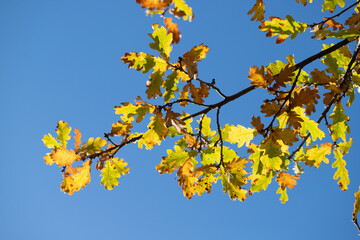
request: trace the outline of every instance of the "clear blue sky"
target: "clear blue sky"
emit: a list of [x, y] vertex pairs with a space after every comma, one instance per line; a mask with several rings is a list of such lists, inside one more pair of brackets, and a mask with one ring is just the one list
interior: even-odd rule
[[[118, 155], [130, 163], [131, 173], [120, 179], [120, 185], [111, 191], [105, 190], [100, 184], [99, 172], [93, 169], [91, 184], [71, 197], [60, 192], [61, 175], [59, 167], [45, 165], [43, 158], [48, 149], [44, 147], [41, 138], [49, 132], [53, 134], [58, 120], [68, 121], [73, 128], [79, 128], [84, 138], [102, 136], [118, 118], [114, 113], [113, 107], [121, 102], [132, 101], [137, 95], [144, 96], [146, 77], [134, 70], [130, 70], [119, 60], [127, 51], [149, 51], [151, 23], [160, 22], [159, 18], [146, 17], [144, 12], [134, 0], [126, 1], [65, 0], [61, 1], [37, 0], [4, 1], [0, 2], [0, 80], [1, 128], [0, 239], [8, 240], [23, 239], [171, 239], [355, 239], [357, 232], [351, 220], [355, 192], [360, 184], [360, 137], [360, 120], [358, 94], [351, 110], [346, 110], [351, 118], [350, 124], [355, 142], [346, 158], [351, 181], [348, 191], [342, 192], [332, 178], [335, 171], [330, 164], [323, 164], [318, 170], [306, 169], [296, 187], [289, 191], [289, 201], [285, 204], [280, 203], [276, 190], [278, 185], [274, 183], [264, 192], [255, 194], [244, 202], [233, 202], [224, 194], [220, 183], [214, 186], [211, 194], [186, 200], [173, 175], [160, 175], [154, 170], [171, 143], [149, 151], [136, 149], [136, 145], [127, 146]], [[293, 54], [298, 62], [320, 50], [322, 42], [310, 41], [308, 36], [276, 46], [274, 38], [267, 38], [257, 28], [258, 24], [251, 22], [246, 14], [253, 4], [240, 1], [188, 1], [196, 16], [192, 23], [179, 23], [183, 38], [172, 54], [174, 59], [195, 45], [205, 43], [210, 49], [208, 56], [200, 65], [200, 77], [205, 80], [216, 79], [217, 84], [225, 93], [230, 94], [249, 86], [248, 72], [250, 66], [266, 64], [276, 60], [285, 61], [285, 56]], [[259, 115], [259, 107], [266, 94], [259, 89], [222, 109], [222, 123], [240, 124], [249, 127], [252, 114]], [[283, 1], [268, 1], [267, 11], [284, 18], [283, 10], [287, 10], [295, 18], [305, 16], [303, 20], [309, 23], [320, 21], [323, 16], [318, 13], [319, 5], [314, 4], [309, 8], [304, 8], [293, 0], [285, 6]]]

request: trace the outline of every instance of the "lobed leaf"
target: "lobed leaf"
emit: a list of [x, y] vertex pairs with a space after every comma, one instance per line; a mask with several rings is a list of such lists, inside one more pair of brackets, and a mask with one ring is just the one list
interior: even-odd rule
[[267, 32], [266, 36], [269, 37], [279, 35], [276, 40], [276, 44], [279, 44], [286, 40], [291, 34], [291, 40], [295, 39], [298, 33], [303, 33], [306, 29], [308, 24], [304, 23], [295, 21], [290, 15], [288, 15], [283, 19], [276, 17], [269, 17], [269, 21], [263, 21], [259, 28], [262, 32]]

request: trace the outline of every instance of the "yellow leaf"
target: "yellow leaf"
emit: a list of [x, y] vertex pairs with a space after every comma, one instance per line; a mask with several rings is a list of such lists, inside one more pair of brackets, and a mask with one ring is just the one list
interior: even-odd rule
[[50, 155], [50, 156], [54, 162], [56, 162], [59, 167], [64, 166], [71, 166], [71, 165], [73, 162], [81, 159], [80, 155], [78, 155], [72, 150], [70, 150], [70, 151], [63, 147], [61, 147], [57, 149], [54, 149]]
[[83, 188], [88, 184], [89, 184], [91, 179], [90, 176], [90, 172], [91, 160], [89, 160], [85, 162], [84, 161], [83, 165], [72, 170], [72, 174], [70, 175], [66, 171], [64, 174], [64, 178], [63, 182], [61, 186], [62, 191], [71, 195], [75, 192], [73, 191], [78, 191], [82, 188]]

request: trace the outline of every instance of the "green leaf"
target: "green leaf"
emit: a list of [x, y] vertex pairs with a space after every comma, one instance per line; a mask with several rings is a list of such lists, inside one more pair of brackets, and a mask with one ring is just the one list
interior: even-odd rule
[[347, 169], [345, 168], [346, 164], [346, 162], [347, 161], [343, 160], [343, 155], [339, 150], [337, 147], [334, 151], [334, 155], [336, 159], [336, 161], [332, 164], [332, 168], [337, 168], [337, 169], [333, 177], [335, 181], [336, 180], [339, 179], [337, 183], [338, 183], [341, 190], [345, 191], [349, 188], [347, 186], [349, 185], [350, 181]]
[[150, 75], [150, 79], [147, 84], [148, 89], [146, 90], [147, 96], [148, 99], [153, 98], [157, 98], [157, 96], [162, 96], [161, 89], [160, 89], [163, 84], [163, 76], [164, 74], [160, 72], [155, 72]]
[[153, 26], [154, 32], [148, 35], [153, 39], [154, 43], [149, 43], [150, 48], [151, 48], [160, 52], [161, 56], [163, 56], [167, 61], [169, 58], [171, 50], [172, 52], [172, 48], [171, 44], [173, 39], [172, 37], [172, 33], [168, 34], [166, 29], [162, 26], [161, 28], [157, 27], [159, 26], [158, 24], [154, 24]]
[[331, 13], [335, 11], [337, 5], [338, 5], [343, 8], [345, 5], [345, 0], [324, 0], [322, 11], [325, 12], [323, 11], [329, 10], [330, 12]]
[[333, 112], [329, 117], [329, 118], [333, 120], [331, 126], [332, 134], [331, 132], [332, 138], [335, 142], [336, 141], [340, 138], [342, 138], [345, 142], [346, 140], [346, 132], [350, 134], [350, 129], [347, 123], [348, 120], [349, 122], [349, 118], [345, 113], [344, 115], [344, 110], [342, 105], [339, 101], [335, 106]]
[[44, 137], [42, 139], [43, 142], [45, 146], [46, 146], [51, 149], [52, 148], [60, 148], [60, 146], [56, 139], [49, 133], [48, 135], [44, 135]]
[[119, 158], [113, 158], [113, 159], [106, 161], [105, 166], [101, 171], [100, 177], [101, 175], [101, 178], [102, 176], [101, 183], [105, 188], [105, 189], [112, 190], [113, 188], [119, 184], [119, 182], [118, 178], [120, 178], [122, 174], [123, 175], [129, 173], [129, 168], [126, 168], [127, 164], [125, 161], [124, 163], [122, 158], [121, 160], [116, 160]]
[[295, 39], [298, 33], [303, 33], [306, 29], [308, 24], [304, 23], [295, 21], [290, 15], [288, 15], [283, 19], [276, 17], [269, 17], [269, 21], [263, 21], [259, 28], [259, 29], [264, 32], [266, 31], [269, 32], [265, 35], [268, 37], [279, 35], [276, 41], [277, 44], [279, 44], [286, 40], [291, 34], [291, 40]]
[[325, 138], [325, 133], [318, 127], [318, 123], [308, 118], [305, 114], [305, 110], [304, 109], [300, 107], [296, 107], [295, 110], [295, 111], [303, 121], [299, 123], [301, 124], [300, 134], [302, 136], [306, 136], [309, 131], [311, 137], [313, 141], [316, 141], [317, 139], [321, 140], [324, 136]]
[[240, 125], [235, 126], [226, 124], [224, 130], [224, 140], [229, 142], [232, 144], [238, 143], [238, 148], [242, 147], [244, 144], [249, 145], [251, 140], [255, 137], [257, 133], [256, 129], [251, 128], [247, 128]]
[[124, 63], [124, 64], [128, 63], [129, 64], [129, 68], [131, 68], [135, 69], [139, 71], [142, 70], [142, 73], [146, 73], [152, 69], [153, 69], [155, 73], [157, 71], [161, 72], [165, 72], [168, 68], [168, 64], [167, 63], [164, 59], [160, 57], [156, 57], [150, 54], [148, 54], [141, 52], [139, 54], [135, 52], [130, 52], [132, 53], [127, 53], [120, 59], [125, 62]]
[[259, 192], [263, 190], [266, 190], [268, 186], [271, 182], [272, 178], [272, 175], [271, 174], [265, 175], [261, 175], [253, 174], [248, 178], [252, 179], [252, 181], [250, 189], [251, 192]]
[[339, 149], [340, 148], [342, 155], [346, 155], [348, 152], [353, 142], [352, 138], [350, 138], [349, 141], [340, 143], [338, 145]]
[[151, 121], [148, 126], [148, 131], [144, 133], [141, 139], [139, 140], [138, 145], [140, 149], [145, 145], [146, 149], [152, 149], [156, 144], [160, 145], [163, 138], [164, 140], [168, 134], [168, 131], [165, 125], [165, 120], [164, 120], [161, 112], [157, 112], [154, 117], [150, 117]]
[[85, 151], [89, 154], [91, 155], [92, 154], [98, 153], [102, 151], [101, 148], [101, 147], [105, 146], [107, 142], [105, 139], [101, 139], [101, 137], [99, 137], [95, 139], [92, 137], [90, 138], [89, 138], [87, 142], [82, 145], [82, 146], [78, 151], [78, 152], [82, 152]]
[[282, 201], [280, 202], [284, 204], [285, 203], [288, 201], [287, 188], [281, 189], [283, 188], [279, 187], [276, 193], [278, 194], [282, 194], [281, 195], [279, 200]]
[[142, 99], [138, 98], [135, 102], [136, 102], [136, 106], [130, 103], [122, 103], [122, 106], [116, 106], [114, 107], [115, 111], [115, 114], [122, 115], [121, 117], [124, 122], [128, 122], [128, 123], [133, 121], [135, 116], [137, 115], [136, 121], [137, 123], [141, 122], [144, 118], [146, 114], [151, 113], [153, 113], [156, 107], [152, 105], [143, 101], [139, 101]]
[[59, 141], [60, 141], [60, 145], [66, 148], [67, 144], [67, 141], [71, 139], [71, 137], [69, 135], [71, 131], [71, 127], [66, 127], [68, 126], [68, 122], [59, 121], [55, 131], [57, 132], [58, 136], [56, 139]]
[[178, 92], [178, 88], [177, 84], [179, 81], [179, 77], [177, 73], [177, 71], [175, 71], [173, 72], [167, 76], [167, 78], [163, 83], [163, 85], [162, 85], [165, 90], [164, 97], [164, 102], [167, 103], [173, 98], [175, 98], [175, 92]]
[[184, 148], [178, 145], [174, 145], [174, 150], [168, 149], [167, 152], [168, 156], [162, 158], [162, 159], [161, 163], [156, 166], [156, 170], [161, 174], [165, 173], [165, 172], [170, 174], [180, 166], [184, 164], [189, 158], [194, 158], [197, 154], [197, 152], [193, 150], [189, 152], [190, 151], [184, 151]]
[[[201, 163], [204, 165], [208, 165], [218, 163], [220, 162], [220, 157], [221, 147], [219, 146], [215, 146], [217, 147], [208, 147], [207, 149], [203, 150], [202, 149], [201, 158]], [[228, 147], [224, 146], [223, 149], [223, 162], [226, 163], [238, 158], [236, 152]]]
[[326, 156], [330, 154], [331, 154], [332, 146], [332, 144], [330, 143], [324, 143], [326, 144], [321, 144], [321, 146], [319, 149], [317, 145], [315, 145], [310, 149], [307, 150], [305, 155], [308, 159], [306, 160], [306, 164], [311, 166], [314, 165], [317, 169], [320, 165], [322, 161], [323, 162], [327, 164], [329, 163], [329, 159]]
[[202, 135], [207, 138], [214, 136], [216, 133], [216, 131], [211, 131], [211, 120], [212, 119], [208, 118], [205, 114], [201, 121], [198, 121], [199, 123], [201, 122], [202, 126], [201, 131]]

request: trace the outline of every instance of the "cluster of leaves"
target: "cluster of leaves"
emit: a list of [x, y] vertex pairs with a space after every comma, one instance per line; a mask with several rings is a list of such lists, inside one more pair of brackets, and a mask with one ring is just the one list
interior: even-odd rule
[[[157, 14], [164, 19], [163, 26], [154, 23], [149, 47], [157, 51], [157, 55], [140, 52], [126, 53], [121, 59], [128, 67], [149, 75], [146, 85], [146, 95], [149, 100], [159, 98], [163, 100], [164, 105], [154, 105], [138, 97], [134, 103], [123, 103], [115, 108], [115, 114], [120, 115], [120, 120], [113, 124], [110, 132], [104, 134], [104, 138], [91, 138], [81, 145], [81, 133], [75, 128], [75, 149], [67, 150], [67, 143], [71, 129], [66, 122], [60, 121], [56, 129], [56, 139], [49, 134], [43, 138], [44, 144], [53, 150], [45, 156], [45, 162], [50, 165], [55, 163], [62, 168], [63, 176], [62, 191], [72, 194], [84, 187], [90, 182], [90, 165], [97, 158], [95, 168], [101, 171], [101, 185], [110, 190], [119, 184], [118, 178], [128, 173], [127, 163], [114, 157], [120, 149], [128, 144], [136, 142], [139, 148], [151, 149], [169, 137], [176, 139], [173, 150], [169, 149], [155, 169], [161, 174], [176, 172], [178, 183], [187, 198], [211, 192], [212, 184], [221, 181], [224, 193], [228, 193], [230, 199], [243, 201], [254, 193], [265, 190], [274, 179], [280, 185], [277, 191], [283, 204], [288, 200], [287, 190], [294, 188], [306, 166], [318, 168], [323, 164], [328, 164], [332, 161], [332, 167], [336, 169], [333, 177], [343, 191], [347, 190], [350, 181], [344, 158], [352, 144], [348, 122], [349, 118], [345, 113], [344, 102], [349, 108], [355, 99], [355, 89], [360, 86], [359, 46], [360, 24], [359, 3], [355, 2], [338, 14], [313, 24], [296, 21], [289, 15], [282, 19], [274, 16], [264, 21], [265, 7], [262, 0], [257, 0], [248, 14], [252, 15], [251, 20], [261, 22], [259, 28], [269, 37], [277, 36], [276, 43], [280, 44], [290, 36], [294, 39], [309, 29], [317, 41], [329, 38], [343, 39], [333, 46], [324, 44], [322, 51], [296, 64], [293, 56], [288, 56], [286, 62], [277, 61], [266, 66], [258, 66], [250, 67], [249, 76], [250, 86], [232, 95], [225, 95], [216, 85], [215, 81], [207, 82], [199, 78], [198, 63], [205, 59], [209, 49], [204, 43], [195, 46], [172, 62], [170, 56], [174, 45], [180, 41], [181, 35], [178, 27], [167, 14], [190, 21], [195, 17], [190, 7], [182, 0], [135, 0], [152, 16]], [[220, 125], [220, 108], [255, 89], [265, 89], [270, 99], [265, 99], [260, 107], [262, 116], [252, 117], [251, 128], [239, 125]], [[342, 0], [324, 0], [322, 11], [334, 12], [337, 6], [344, 8], [346, 3]], [[308, 73], [303, 68], [318, 59], [322, 60], [323, 70], [315, 68]], [[146, 119], [150, 120], [144, 132], [135, 132], [132, 127]], [[360, 190], [356, 195], [353, 219], [356, 225], [358, 215]], [[206, 99], [212, 91], [222, 99], [215, 103], [207, 104]], [[342, 23], [337, 22], [333, 19], [352, 10], [353, 14]], [[203, 109], [192, 114], [187, 113], [188, 105], [195, 105]], [[247, 148], [247, 156], [241, 156], [236, 152], [241, 148]], [[326, 133], [320, 129], [321, 124], [328, 129], [330, 138], [326, 138]], [[355, 49], [351, 51], [348, 44], [357, 41]], [[209, 112], [216, 111], [216, 120], [210, 118]], [[301, 4], [307, 6], [308, 0], [300, 0]], [[332, 153], [335, 161], [328, 158]], [[82, 166], [72, 167], [80, 162]], [[318, 118], [312, 117], [317, 112]], [[117, 144], [114, 138], [120, 139]]]

